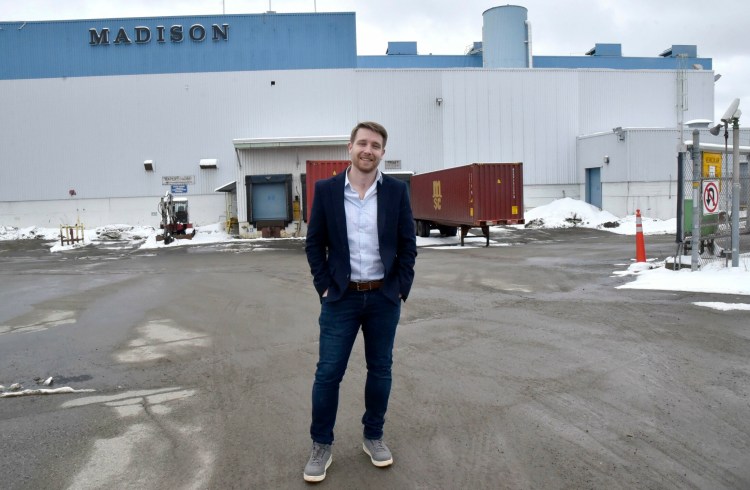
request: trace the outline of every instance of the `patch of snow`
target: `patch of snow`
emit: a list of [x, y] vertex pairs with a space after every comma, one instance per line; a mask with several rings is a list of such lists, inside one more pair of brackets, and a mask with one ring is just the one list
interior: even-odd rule
[[750, 304], [740, 303], [734, 303], [712, 302], [694, 302], [693, 304], [697, 306], [705, 307], [715, 309], [721, 311], [728, 311], [739, 310], [750, 311]]

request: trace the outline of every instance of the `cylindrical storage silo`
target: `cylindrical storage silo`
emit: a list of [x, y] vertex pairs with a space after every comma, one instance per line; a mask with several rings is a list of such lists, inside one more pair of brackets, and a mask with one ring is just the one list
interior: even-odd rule
[[483, 33], [482, 37], [483, 59], [483, 67], [488, 68], [525, 68], [529, 66], [528, 46], [527, 9], [521, 6], [508, 5], [490, 8], [483, 13]]

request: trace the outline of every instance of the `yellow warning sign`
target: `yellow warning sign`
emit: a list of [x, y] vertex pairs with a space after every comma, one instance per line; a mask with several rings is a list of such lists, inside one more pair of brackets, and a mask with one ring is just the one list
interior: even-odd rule
[[722, 174], [722, 153], [706, 152], [704, 150], [702, 160], [702, 177], [707, 178], [719, 178]]

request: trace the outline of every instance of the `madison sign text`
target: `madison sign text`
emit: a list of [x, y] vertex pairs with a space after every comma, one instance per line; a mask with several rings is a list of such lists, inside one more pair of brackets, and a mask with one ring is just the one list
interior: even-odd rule
[[177, 43], [181, 42], [187, 38], [196, 42], [204, 41], [210, 35], [213, 41], [228, 41], [229, 24], [212, 24], [210, 31], [201, 24], [195, 24], [186, 29], [181, 25], [174, 25], [168, 28], [164, 26], [156, 26], [153, 30], [145, 26], [135, 26], [131, 32], [122, 27], [114, 33], [107, 27], [99, 29], [93, 28], [89, 29], [89, 44], [93, 46], [108, 45], [113, 44], [118, 45], [122, 44], [127, 45], [134, 43], [141, 44], [149, 43], [153, 40], [159, 43], [164, 43], [168, 42]]

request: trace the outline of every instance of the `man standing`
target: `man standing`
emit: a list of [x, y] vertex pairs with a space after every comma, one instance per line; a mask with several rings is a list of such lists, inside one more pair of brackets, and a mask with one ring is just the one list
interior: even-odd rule
[[339, 385], [344, 376], [350, 354], [360, 326], [363, 332], [367, 370], [365, 389], [364, 435], [363, 448], [375, 466], [384, 467], [392, 464], [393, 458], [383, 439], [383, 428], [391, 386], [392, 350], [402, 302], [407, 299], [414, 277], [414, 266], [417, 253], [414, 223], [406, 184], [381, 173], [378, 167], [385, 151], [387, 133], [384, 127], [374, 122], [362, 122], [353, 128], [348, 146], [351, 164], [346, 172], [316, 183], [306, 242], [306, 253], [313, 277], [313, 283], [321, 299], [319, 357], [312, 392], [312, 451], [304, 472], [304, 480], [311, 482], [322, 481], [332, 460], [331, 447], [339, 397]]

